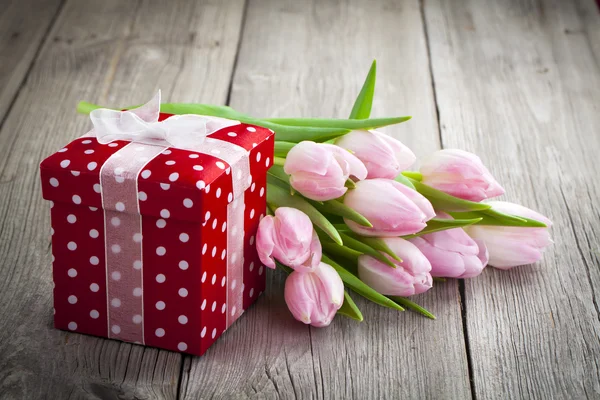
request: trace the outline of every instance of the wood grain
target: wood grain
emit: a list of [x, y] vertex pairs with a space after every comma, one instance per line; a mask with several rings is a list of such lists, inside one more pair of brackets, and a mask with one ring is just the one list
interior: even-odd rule
[[243, 10], [243, 0], [224, 3], [217, 1], [190, 2], [184, 1], [104, 1], [69, 1], [61, 12], [0, 133], [0, 255], [0, 318], [3, 328], [0, 332], [0, 398], [29, 399], [66, 398], [121, 399], [172, 399], [177, 397], [182, 358], [180, 354], [55, 330], [52, 326], [51, 279], [48, 205], [42, 200], [39, 188], [38, 164], [46, 156], [88, 130], [89, 119], [75, 114], [75, 106], [80, 99], [115, 105], [140, 103], [149, 98], [160, 87], [169, 100], [223, 103], [226, 99], [237, 47]]
[[600, 327], [598, 303], [600, 292], [600, 216], [597, 205], [600, 195], [598, 157], [600, 150], [600, 47], [600, 18], [594, 1], [517, 1], [497, 2], [428, 0], [424, 4], [444, 148], [460, 147], [478, 153], [507, 189], [506, 199], [524, 204], [550, 216], [554, 222], [552, 233], [555, 243], [547, 252], [542, 262], [504, 272], [490, 268], [479, 278], [466, 281], [466, 320], [476, 398], [573, 399], [600, 397]]
[[[362, 324], [339, 316], [328, 329], [311, 328], [292, 319], [283, 300], [283, 277], [279, 271], [268, 274], [268, 289], [261, 299], [201, 358], [186, 358], [182, 387], [182, 398], [315, 398], [319, 399], [340, 398], [370, 399], [391, 398], [469, 398], [470, 392], [457, 286], [456, 281], [441, 285], [417, 300], [437, 314], [438, 322], [408, 312], [400, 313], [380, 307], [354, 296], [366, 319]], [[385, 130], [413, 147], [420, 156], [439, 148], [438, 135], [425, 39], [418, 2], [372, 1], [292, 1], [261, 0], [249, 2], [243, 36], [231, 93], [231, 106], [254, 115], [347, 117], [373, 58], [378, 58], [379, 66], [374, 115], [414, 115], [412, 122]]]
[[2, 2], [0, 13], [0, 123], [19, 89], [31, 65], [42, 42], [46, 39], [45, 35], [64, 1], [60, 0], [10, 0]]

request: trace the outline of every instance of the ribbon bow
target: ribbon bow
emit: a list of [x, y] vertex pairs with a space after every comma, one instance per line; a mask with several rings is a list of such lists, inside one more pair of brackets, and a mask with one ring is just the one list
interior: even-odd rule
[[90, 115], [94, 128], [94, 132], [99, 143], [106, 144], [116, 140], [123, 140], [145, 144], [169, 146], [180, 148], [187, 148], [200, 145], [204, 142], [207, 136], [225, 127], [239, 124], [239, 121], [233, 121], [225, 119], [192, 114], [174, 115], [160, 122], [158, 121], [160, 112], [161, 93], [160, 89], [153, 98], [147, 103], [138, 108], [125, 111], [120, 111], [103, 108], [93, 110]]

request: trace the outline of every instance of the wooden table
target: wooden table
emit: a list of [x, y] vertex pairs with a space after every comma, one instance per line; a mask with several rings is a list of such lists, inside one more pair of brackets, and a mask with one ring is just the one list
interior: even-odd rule
[[[102, 0], [3, 0], [0, 15], [0, 399], [95, 399], [296, 398], [567, 399], [600, 398], [600, 211], [600, 18], [594, 0], [421, 1], [299, 0], [164, 1]], [[282, 273], [269, 273], [267, 293], [201, 358], [55, 330], [52, 326], [52, 290], [48, 204], [41, 199], [38, 166], [40, 160], [90, 128], [89, 119], [74, 113], [79, 99], [110, 105], [140, 104], [161, 87], [167, 101], [222, 103], [253, 115], [346, 117], [373, 58], [377, 59], [380, 70], [373, 116], [412, 114], [412, 121], [384, 130], [410, 146], [420, 157], [440, 148], [459, 147], [479, 154], [508, 192], [504, 198], [530, 206], [554, 219], [553, 244], [542, 262], [505, 272], [489, 268], [477, 279], [440, 283], [416, 300], [437, 314], [437, 322], [409, 312], [400, 313], [356, 299], [366, 318], [362, 324], [339, 316], [327, 329], [311, 328], [293, 320], [282, 299]]]

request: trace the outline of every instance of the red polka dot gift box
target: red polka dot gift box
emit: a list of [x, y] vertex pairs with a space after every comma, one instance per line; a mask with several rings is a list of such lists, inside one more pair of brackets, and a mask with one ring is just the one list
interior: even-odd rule
[[272, 163], [274, 146], [273, 132], [267, 129], [224, 119], [194, 115], [172, 116], [159, 113], [160, 97], [135, 110], [121, 111], [102, 109], [92, 112], [93, 130], [41, 162], [42, 193], [51, 205], [55, 324], [56, 328], [198, 355], [202, 354], [257, 298], [265, 287], [265, 272], [253, 245], [259, 221], [266, 214], [266, 172]]

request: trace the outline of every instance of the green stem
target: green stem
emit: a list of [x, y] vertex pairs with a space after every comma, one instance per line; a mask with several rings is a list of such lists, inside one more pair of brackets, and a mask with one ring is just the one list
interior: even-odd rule
[[412, 171], [403, 171], [402, 174], [403, 175], [407, 177], [415, 180], [420, 182], [422, 179], [422, 175], [420, 172]]
[[101, 108], [103, 108], [99, 106], [85, 101], [82, 101], [78, 103], [77, 108], [77, 112], [79, 113], [86, 114], [90, 114], [93, 110]]
[[387, 296], [397, 303], [406, 308], [421, 314], [428, 318], [434, 320], [436, 319], [435, 315], [423, 307], [419, 305], [404, 297], [394, 296]]
[[282, 157], [277, 157], [276, 155], [273, 159], [274, 166], [275, 165], [284, 167], [286, 159]]

